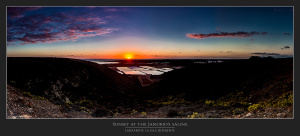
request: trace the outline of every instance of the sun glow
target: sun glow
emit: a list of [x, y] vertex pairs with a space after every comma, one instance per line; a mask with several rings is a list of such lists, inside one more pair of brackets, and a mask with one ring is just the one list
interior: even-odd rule
[[128, 59], [132, 59], [133, 57], [133, 55], [131, 54], [125, 54], [125, 58]]

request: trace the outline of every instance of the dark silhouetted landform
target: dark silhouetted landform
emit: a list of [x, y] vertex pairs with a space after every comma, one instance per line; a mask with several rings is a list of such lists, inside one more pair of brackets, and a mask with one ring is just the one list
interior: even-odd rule
[[[239, 60], [132, 60], [118, 60], [119, 63], [107, 64], [98, 64], [90, 61], [62, 58], [7, 58], [7, 114], [8, 118], [293, 118], [293, 58], [276, 59], [272, 57], [263, 58], [258, 56], [254, 56], [249, 59]], [[120, 73], [118, 67], [137, 68], [141, 68], [141, 66], [147, 66], [163, 70], [163, 68], [172, 68], [174, 70], [158, 75], [132, 75]]]

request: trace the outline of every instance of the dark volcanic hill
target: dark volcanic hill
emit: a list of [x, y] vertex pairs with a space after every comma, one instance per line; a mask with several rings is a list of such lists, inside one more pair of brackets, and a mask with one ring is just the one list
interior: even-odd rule
[[25, 92], [29, 92], [34, 95], [42, 96], [57, 104], [62, 104], [68, 101], [75, 101], [83, 99], [87, 99], [98, 103], [107, 102], [113, 103], [115, 99], [119, 101], [126, 98], [126, 93], [136, 89], [139, 84], [134, 80], [124, 75], [121, 75], [101, 65], [81, 60], [62, 58], [7, 58], [7, 82], [21, 89]]
[[[201, 64], [195, 64], [193, 60], [170, 61], [171, 64], [184, 66], [185, 68], [163, 74], [162, 81], [156, 84], [152, 85], [144, 89], [150, 92], [148, 95], [154, 95], [158, 96], [171, 94], [175, 95], [184, 93], [186, 98], [190, 100], [209, 99], [217, 99], [235, 91], [243, 91], [249, 95], [253, 95], [252, 100], [258, 101], [265, 98], [274, 97], [271, 95], [278, 95], [278, 88], [270, 89], [270, 85], [277, 83], [283, 83], [293, 80], [293, 59], [269, 59], [253, 60], [227, 60], [223, 63]], [[293, 90], [293, 82], [290, 82], [286, 90]], [[269, 87], [269, 89], [265, 89]]]

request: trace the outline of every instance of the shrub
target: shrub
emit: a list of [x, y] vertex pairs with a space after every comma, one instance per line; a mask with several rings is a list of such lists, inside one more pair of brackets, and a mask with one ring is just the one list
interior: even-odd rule
[[148, 113], [145, 112], [141, 112], [142, 115], [146, 115]]
[[211, 106], [215, 104], [215, 102], [211, 100], [207, 100], [206, 99], [205, 104]]
[[80, 106], [83, 106], [90, 109], [94, 108], [94, 105], [92, 101], [88, 100], [81, 100], [78, 102], [75, 103], [79, 103]]
[[73, 105], [72, 101], [67, 101], [66, 103], [65, 101], [65, 106], [68, 107], [72, 106]]
[[261, 107], [261, 105], [259, 104], [254, 104], [248, 107], [248, 111], [250, 111], [250, 112], [254, 110], [260, 109]]
[[292, 91], [285, 93], [276, 100], [277, 102], [275, 105], [278, 107], [283, 107], [292, 106], [293, 104], [293, 96]]
[[30, 92], [23, 92], [23, 96], [32, 98], [33, 97]]
[[33, 96], [33, 99], [36, 100], [48, 100], [44, 97], [40, 96]]
[[293, 104], [293, 91], [289, 91], [289, 92], [284, 93], [280, 96], [277, 98], [273, 98], [267, 101], [259, 103], [265, 107], [283, 107], [292, 106]]
[[141, 112], [142, 117], [145, 117], [147, 113], [145, 112]]
[[244, 109], [241, 108], [237, 108], [232, 111], [233, 115], [238, 114], [240, 114], [244, 112]]
[[82, 106], [80, 108], [81, 112], [87, 112], [91, 113], [90, 110], [89, 111], [86, 107]]
[[119, 113], [118, 112], [114, 113], [113, 117], [114, 116], [115, 117], [119, 115]]
[[47, 101], [49, 100], [45, 98], [45, 97], [33, 95], [29, 92], [23, 92], [23, 96], [28, 97], [31, 99], [38, 100], [47, 100]]
[[192, 118], [190, 119], [197, 118], [203, 118], [205, 116], [202, 114], [198, 114], [197, 112], [193, 112], [193, 114], [192, 115], [188, 115], [187, 118]]
[[270, 99], [267, 101], [261, 102], [257, 104], [254, 104], [248, 107], [248, 110], [251, 111], [265, 107], [283, 107], [292, 106], [293, 104], [293, 91], [289, 91], [289, 92], [284, 93], [280, 96], [278, 98], [274, 98]]
[[231, 93], [228, 95], [224, 97], [222, 97], [217, 100], [216, 101], [214, 105], [215, 106], [222, 106], [226, 107], [226, 106], [243, 107], [248, 107], [249, 104], [249, 100], [248, 99], [243, 92], [239, 92], [237, 90], [235, 95], [235, 93]]
[[162, 99], [156, 101], [150, 100], [146, 101], [151, 104], [157, 105], [164, 104], [162, 105], [177, 104], [186, 104], [191, 103], [186, 101], [185, 102], [184, 95], [185, 94], [180, 94], [175, 97], [172, 95], [170, 95]]
[[131, 113], [132, 114], [136, 115], [138, 113], [134, 108]]

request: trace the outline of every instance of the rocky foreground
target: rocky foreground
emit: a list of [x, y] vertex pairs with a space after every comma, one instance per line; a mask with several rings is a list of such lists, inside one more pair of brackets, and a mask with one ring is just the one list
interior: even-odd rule
[[[237, 118], [293, 118], [293, 106], [285, 107], [267, 107], [259, 110], [247, 111], [247, 109], [235, 108], [236, 107], [226, 108], [215, 107], [204, 104], [195, 103], [187, 104], [171, 104], [161, 105], [157, 107], [152, 107], [147, 109], [143, 111], [139, 111], [128, 109], [124, 112], [120, 112], [120, 114], [117, 110], [111, 111], [107, 110], [91, 109], [85, 109], [75, 110], [75, 109], [66, 111], [65, 107], [60, 105], [56, 105], [50, 102], [46, 99], [40, 98], [35, 98], [25, 95], [18, 89], [9, 85], [7, 87], [7, 118], [12, 119], [20, 119], [43, 118], [199, 118], [203, 119], [208, 118], [228, 118], [232, 119]], [[94, 112], [101, 112], [101, 116], [95, 116]]]

